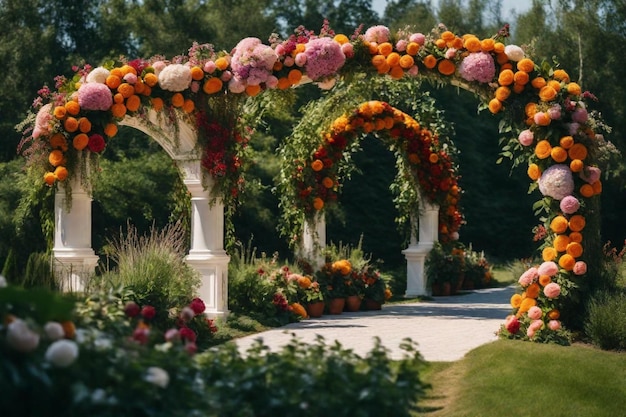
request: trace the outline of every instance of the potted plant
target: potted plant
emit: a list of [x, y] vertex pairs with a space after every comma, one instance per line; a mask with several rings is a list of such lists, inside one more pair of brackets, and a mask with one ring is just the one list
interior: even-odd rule
[[436, 296], [443, 295], [450, 295], [454, 293], [464, 273], [464, 251], [462, 245], [458, 243], [448, 244], [444, 245], [437, 241], [434, 246], [425, 259], [425, 273], [428, 285], [431, 287], [432, 295]]
[[386, 301], [388, 292], [386, 284], [381, 276], [379, 271], [371, 265], [368, 265], [362, 269], [361, 274], [363, 283], [364, 305], [366, 310], [380, 310], [384, 302]]
[[341, 314], [345, 304], [345, 300], [348, 295], [348, 288], [350, 285], [350, 277], [352, 270], [352, 265], [346, 258], [340, 260], [326, 263], [317, 274], [318, 281], [319, 281], [327, 303], [328, 310], [330, 314]]
[[324, 296], [318, 281], [313, 280], [307, 276], [299, 276], [297, 280], [299, 288], [299, 298], [304, 305], [309, 317], [314, 317], [314, 318], [322, 316], [325, 307], [324, 300]]

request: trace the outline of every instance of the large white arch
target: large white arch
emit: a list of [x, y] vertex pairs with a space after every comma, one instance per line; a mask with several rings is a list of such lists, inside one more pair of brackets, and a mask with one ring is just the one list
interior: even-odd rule
[[[197, 131], [193, 125], [176, 114], [176, 121], [167, 120], [154, 110], [149, 110], [146, 116], [125, 117], [120, 124], [134, 128], [143, 132], [159, 143], [172, 159], [180, 171], [184, 183], [191, 195], [191, 246], [185, 261], [200, 274], [201, 282], [198, 296], [203, 299], [207, 307], [206, 314], [212, 317], [224, 316], [228, 314], [228, 264], [230, 259], [224, 248], [224, 206], [221, 200], [210, 195], [214, 180], [201, 167], [201, 152], [196, 145], [198, 140]], [[78, 174], [71, 184], [71, 196], [67, 195], [62, 184], [55, 196], [55, 232], [53, 252], [55, 273], [61, 280], [61, 287], [67, 291], [81, 291], [90, 277], [94, 275], [98, 260], [93, 250], [91, 240], [92, 202], [91, 193]]]

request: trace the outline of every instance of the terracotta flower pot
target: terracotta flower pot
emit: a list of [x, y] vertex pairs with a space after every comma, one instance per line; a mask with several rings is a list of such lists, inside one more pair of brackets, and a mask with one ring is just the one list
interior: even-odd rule
[[331, 298], [328, 305], [328, 310], [329, 314], [333, 315], [342, 314], [344, 308], [345, 302], [345, 298]]
[[363, 301], [366, 310], [381, 310], [382, 306], [382, 303], [372, 299], [365, 298]]
[[347, 296], [345, 303], [345, 308], [344, 306], [345, 311], [352, 312], [356, 312], [360, 310], [360, 308], [362, 300], [358, 295]]
[[306, 305], [306, 309], [308, 314], [311, 318], [318, 318], [322, 316], [323, 314], [324, 309], [325, 305], [323, 301], [315, 301], [317, 302], [313, 302]]

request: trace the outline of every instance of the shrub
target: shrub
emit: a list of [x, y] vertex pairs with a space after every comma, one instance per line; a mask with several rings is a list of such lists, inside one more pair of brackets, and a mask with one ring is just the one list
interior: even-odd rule
[[617, 291], [613, 292], [604, 291], [599, 293], [591, 299], [587, 307], [588, 315], [585, 325], [585, 330], [592, 343], [605, 350], [626, 350], [626, 293]]

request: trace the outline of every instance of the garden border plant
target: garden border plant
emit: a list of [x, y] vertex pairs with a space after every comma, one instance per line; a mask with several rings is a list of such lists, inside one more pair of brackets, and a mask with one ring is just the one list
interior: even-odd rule
[[[49, 187], [90, 171], [125, 117], [143, 118], [152, 110], [162, 119], [175, 123], [184, 120], [197, 127], [197, 148], [203, 156], [202, 166], [215, 178], [215, 195], [225, 199], [227, 210], [231, 210], [242, 187], [246, 131], [241, 124], [246, 97], [254, 97], [266, 90], [283, 91], [310, 81], [325, 89], [332, 89], [341, 77], [346, 83], [358, 76], [380, 75], [396, 80], [408, 77], [419, 77], [436, 83], [455, 85], [473, 93], [482, 100], [481, 108], [501, 117], [502, 157], [511, 159], [514, 165], [527, 165], [532, 190], [538, 189], [542, 196], [534, 207], [544, 230], [541, 247], [542, 263], [529, 269], [520, 279], [521, 291], [512, 301], [514, 312], [501, 330], [504, 336], [541, 341], [551, 340], [562, 333], [561, 319], [571, 326], [580, 326], [581, 304], [589, 287], [595, 285], [601, 276], [600, 247], [598, 240], [601, 182], [600, 151], [606, 129], [599, 114], [590, 110], [596, 96], [583, 90], [558, 63], [535, 62], [528, 51], [516, 45], [506, 45], [508, 26], [492, 37], [481, 39], [471, 34], [457, 35], [440, 25], [427, 35], [403, 30], [393, 35], [386, 26], [374, 26], [351, 37], [335, 34], [326, 23], [318, 35], [299, 27], [287, 40], [272, 35], [269, 46], [256, 38], [242, 39], [231, 53], [215, 51], [211, 45], [194, 43], [187, 55], [164, 60], [160, 57], [105, 64], [96, 68], [87, 65], [79, 68], [72, 79], [59, 78], [56, 90], [42, 89], [21, 146], [29, 156], [30, 167]], [[317, 144], [303, 161], [317, 164]], [[425, 158], [416, 163], [420, 170], [435, 162]], [[312, 215], [308, 205], [300, 205], [302, 215]], [[325, 128], [310, 132], [322, 140]], [[285, 160], [292, 167], [294, 160]]]

